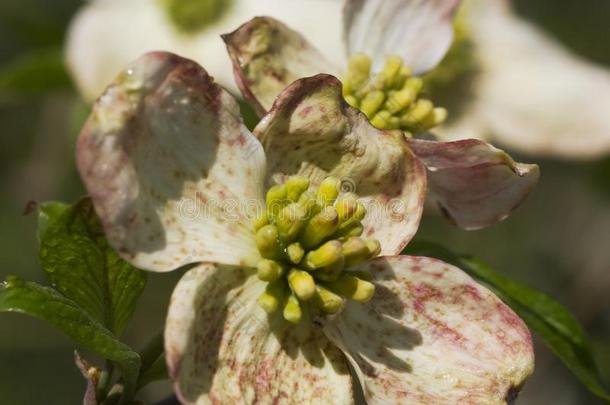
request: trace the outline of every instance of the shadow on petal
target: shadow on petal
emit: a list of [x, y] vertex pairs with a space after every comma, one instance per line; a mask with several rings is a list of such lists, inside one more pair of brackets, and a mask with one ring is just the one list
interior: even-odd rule
[[237, 265], [252, 262], [252, 257], [258, 257], [245, 212], [233, 208], [243, 202], [257, 201], [261, 199], [265, 160], [261, 145], [243, 125], [236, 100], [213, 81], [204, 69], [194, 62], [169, 53], [153, 52], [143, 56], [122, 73], [98, 100], [79, 138], [77, 156], [79, 171], [104, 226], [110, 244], [126, 259], [138, 267], [158, 271], [172, 270], [186, 264], [202, 261], [211, 261]]

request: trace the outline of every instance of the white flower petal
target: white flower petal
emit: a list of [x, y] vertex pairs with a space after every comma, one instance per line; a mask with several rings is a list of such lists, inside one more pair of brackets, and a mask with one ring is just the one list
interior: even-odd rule
[[537, 165], [517, 163], [505, 152], [479, 140], [469, 139], [452, 142], [441, 142], [411, 139], [409, 143], [414, 152], [427, 168], [428, 174], [428, 200], [433, 202], [456, 225], [466, 229], [479, 229], [503, 220], [517, 207], [522, 203], [536, 185], [539, 177], [539, 169]]
[[[569, 158], [594, 158], [610, 153], [610, 120], [607, 115], [610, 110], [610, 70], [595, 65], [573, 54], [550, 36], [526, 21], [512, 14], [507, 2], [496, 0], [481, 0], [471, 4], [469, 21], [472, 27], [478, 57], [481, 62], [481, 71], [477, 89], [478, 101], [474, 110], [474, 119], [484, 123], [489, 136], [506, 146], [523, 152]], [[471, 131], [470, 136], [477, 135]]]
[[146, 52], [160, 50], [173, 52], [201, 63], [219, 83], [236, 93], [230, 60], [220, 35], [232, 31], [251, 18], [262, 15], [278, 18], [304, 35], [310, 42], [317, 44], [331, 62], [341, 65], [345, 63], [346, 56], [341, 33], [341, 0], [235, 0], [226, 15], [216, 23], [193, 35], [182, 34], [175, 29], [156, 0], [95, 0], [88, 3], [77, 15], [70, 27], [66, 52], [67, 62], [79, 89], [88, 101], [94, 100], [111, 80], [130, 62]]
[[98, 100], [80, 136], [77, 149], [78, 169], [104, 226], [109, 243], [126, 259], [138, 267], [158, 271], [169, 271], [187, 263], [213, 261], [229, 264], [255, 264], [259, 257], [253, 235], [251, 220], [257, 213], [258, 203], [262, 201], [265, 159], [261, 145], [243, 125], [237, 101], [213, 81], [202, 68], [194, 62], [172, 54], [159, 52], [145, 55], [128, 67]]
[[494, 295], [457, 268], [437, 260], [423, 257], [397, 256], [377, 258], [356, 268], [371, 272], [377, 288], [373, 300], [364, 304], [349, 301], [343, 313], [325, 324], [325, 333], [348, 355], [361, 381], [368, 404], [503, 404], [512, 400], [525, 380], [533, 372], [533, 351], [530, 333], [520, 318]]
[[341, 73], [340, 69], [331, 65], [319, 51], [315, 48], [299, 33], [277, 20], [267, 17], [257, 17], [240, 26], [236, 31], [223, 36], [233, 63], [233, 67], [237, 84], [243, 96], [262, 117], [271, 107], [275, 99], [286, 86], [298, 79], [322, 73], [336, 74]]
[[299, 174], [309, 178], [313, 186], [317, 186], [326, 176], [334, 176], [342, 180], [342, 190], [356, 193], [367, 210], [367, 214], [363, 221], [364, 235], [378, 239], [381, 243], [383, 254], [399, 254], [417, 230], [423, 208], [426, 186], [426, 175], [424, 167], [414, 154], [400, 131], [384, 131], [373, 127], [362, 113], [346, 104], [342, 95], [342, 84], [333, 76], [321, 74], [294, 82], [280, 94], [269, 113], [262, 119], [253, 132], [260, 139], [267, 154], [268, 164], [268, 184], [273, 180], [281, 180], [290, 175]]
[[324, 337], [320, 330], [310, 330], [311, 324], [302, 323], [296, 326], [289, 324], [278, 316], [268, 317], [255, 301], [264, 289], [265, 284], [259, 281], [253, 271], [235, 267], [204, 264], [186, 273], [173, 292], [165, 329], [165, 348], [169, 372], [180, 400], [185, 404], [349, 404], [353, 404], [351, 378], [344, 355]]
[[386, 56], [393, 54], [401, 56], [407, 65], [414, 69], [417, 74], [430, 70], [443, 58], [453, 39], [453, 30], [452, 21], [461, 0], [351, 0], [346, 3], [344, 19], [345, 35], [349, 53], [365, 53], [373, 58], [375, 68], [380, 69]]

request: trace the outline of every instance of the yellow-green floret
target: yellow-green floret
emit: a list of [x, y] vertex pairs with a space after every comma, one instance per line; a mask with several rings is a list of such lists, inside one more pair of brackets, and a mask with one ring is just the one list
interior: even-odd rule
[[424, 84], [422, 78], [412, 75], [411, 69], [404, 65], [400, 57], [396, 56], [388, 56], [382, 70], [374, 76], [371, 75], [371, 60], [367, 55], [357, 54], [350, 58], [347, 72], [343, 80], [343, 94], [346, 101], [352, 106], [361, 110], [368, 118], [373, 126], [382, 129], [400, 129], [412, 135], [422, 133], [444, 122], [447, 117], [447, 111], [443, 108], [435, 107], [433, 103], [421, 95]]
[[297, 323], [301, 321], [304, 311], [313, 309], [323, 314], [334, 314], [342, 310], [347, 299], [365, 303], [374, 295], [375, 287], [362, 272], [349, 271], [350, 267], [357, 265], [379, 254], [381, 249], [378, 240], [361, 238], [363, 227], [361, 222], [365, 215], [365, 208], [352, 193], [340, 193], [340, 180], [329, 176], [321, 182], [317, 189], [312, 190], [308, 179], [300, 176], [292, 176], [284, 183], [270, 188], [266, 195], [266, 211], [255, 221], [256, 243], [262, 257], [257, 266], [258, 279], [268, 283], [265, 291], [259, 298], [258, 302], [269, 314], [280, 310], [287, 321]]

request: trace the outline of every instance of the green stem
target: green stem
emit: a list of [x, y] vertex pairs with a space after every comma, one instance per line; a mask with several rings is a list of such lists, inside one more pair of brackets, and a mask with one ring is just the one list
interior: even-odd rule
[[161, 330], [153, 336], [140, 353], [141, 361], [141, 365], [139, 377], [137, 385], [137, 391], [152, 381], [163, 379], [166, 374], [165, 366], [164, 351], [163, 331]]

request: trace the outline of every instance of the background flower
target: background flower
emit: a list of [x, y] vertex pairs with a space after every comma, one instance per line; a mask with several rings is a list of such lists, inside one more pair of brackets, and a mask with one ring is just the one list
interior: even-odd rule
[[216, 17], [209, 18], [210, 11], [201, 10], [202, 24], [186, 31], [173, 19], [164, 4], [180, 3], [175, 1], [157, 0], [90, 0], [77, 14], [71, 24], [66, 46], [66, 56], [70, 70], [81, 93], [87, 101], [93, 101], [119, 72], [129, 63], [146, 52], [158, 50], [170, 51], [192, 59], [206, 65], [212, 76], [228, 89], [236, 91], [230, 63], [219, 35], [233, 29], [245, 21], [257, 15], [268, 15], [277, 17], [306, 32], [306, 36], [316, 43], [324, 43], [333, 54], [341, 51], [340, 41], [341, 19], [341, 1], [331, 0], [242, 0], [220, 1], [180, 0], [186, 3], [210, 3], [225, 8]]
[[[587, 60], [569, 49], [550, 35], [515, 13], [508, 0], [471, 0], [466, 3], [460, 22], [466, 32], [464, 40], [471, 49], [472, 71], [457, 79], [445, 94], [460, 88], [467, 88], [466, 94], [461, 93], [461, 98], [473, 97], [451, 123], [440, 128], [442, 134], [450, 138], [480, 137], [528, 154], [557, 156], [563, 158], [590, 159], [608, 155], [610, 151], [610, 121], [607, 113], [610, 109], [610, 69]], [[454, 99], [454, 103], [464, 103], [463, 99]]]

